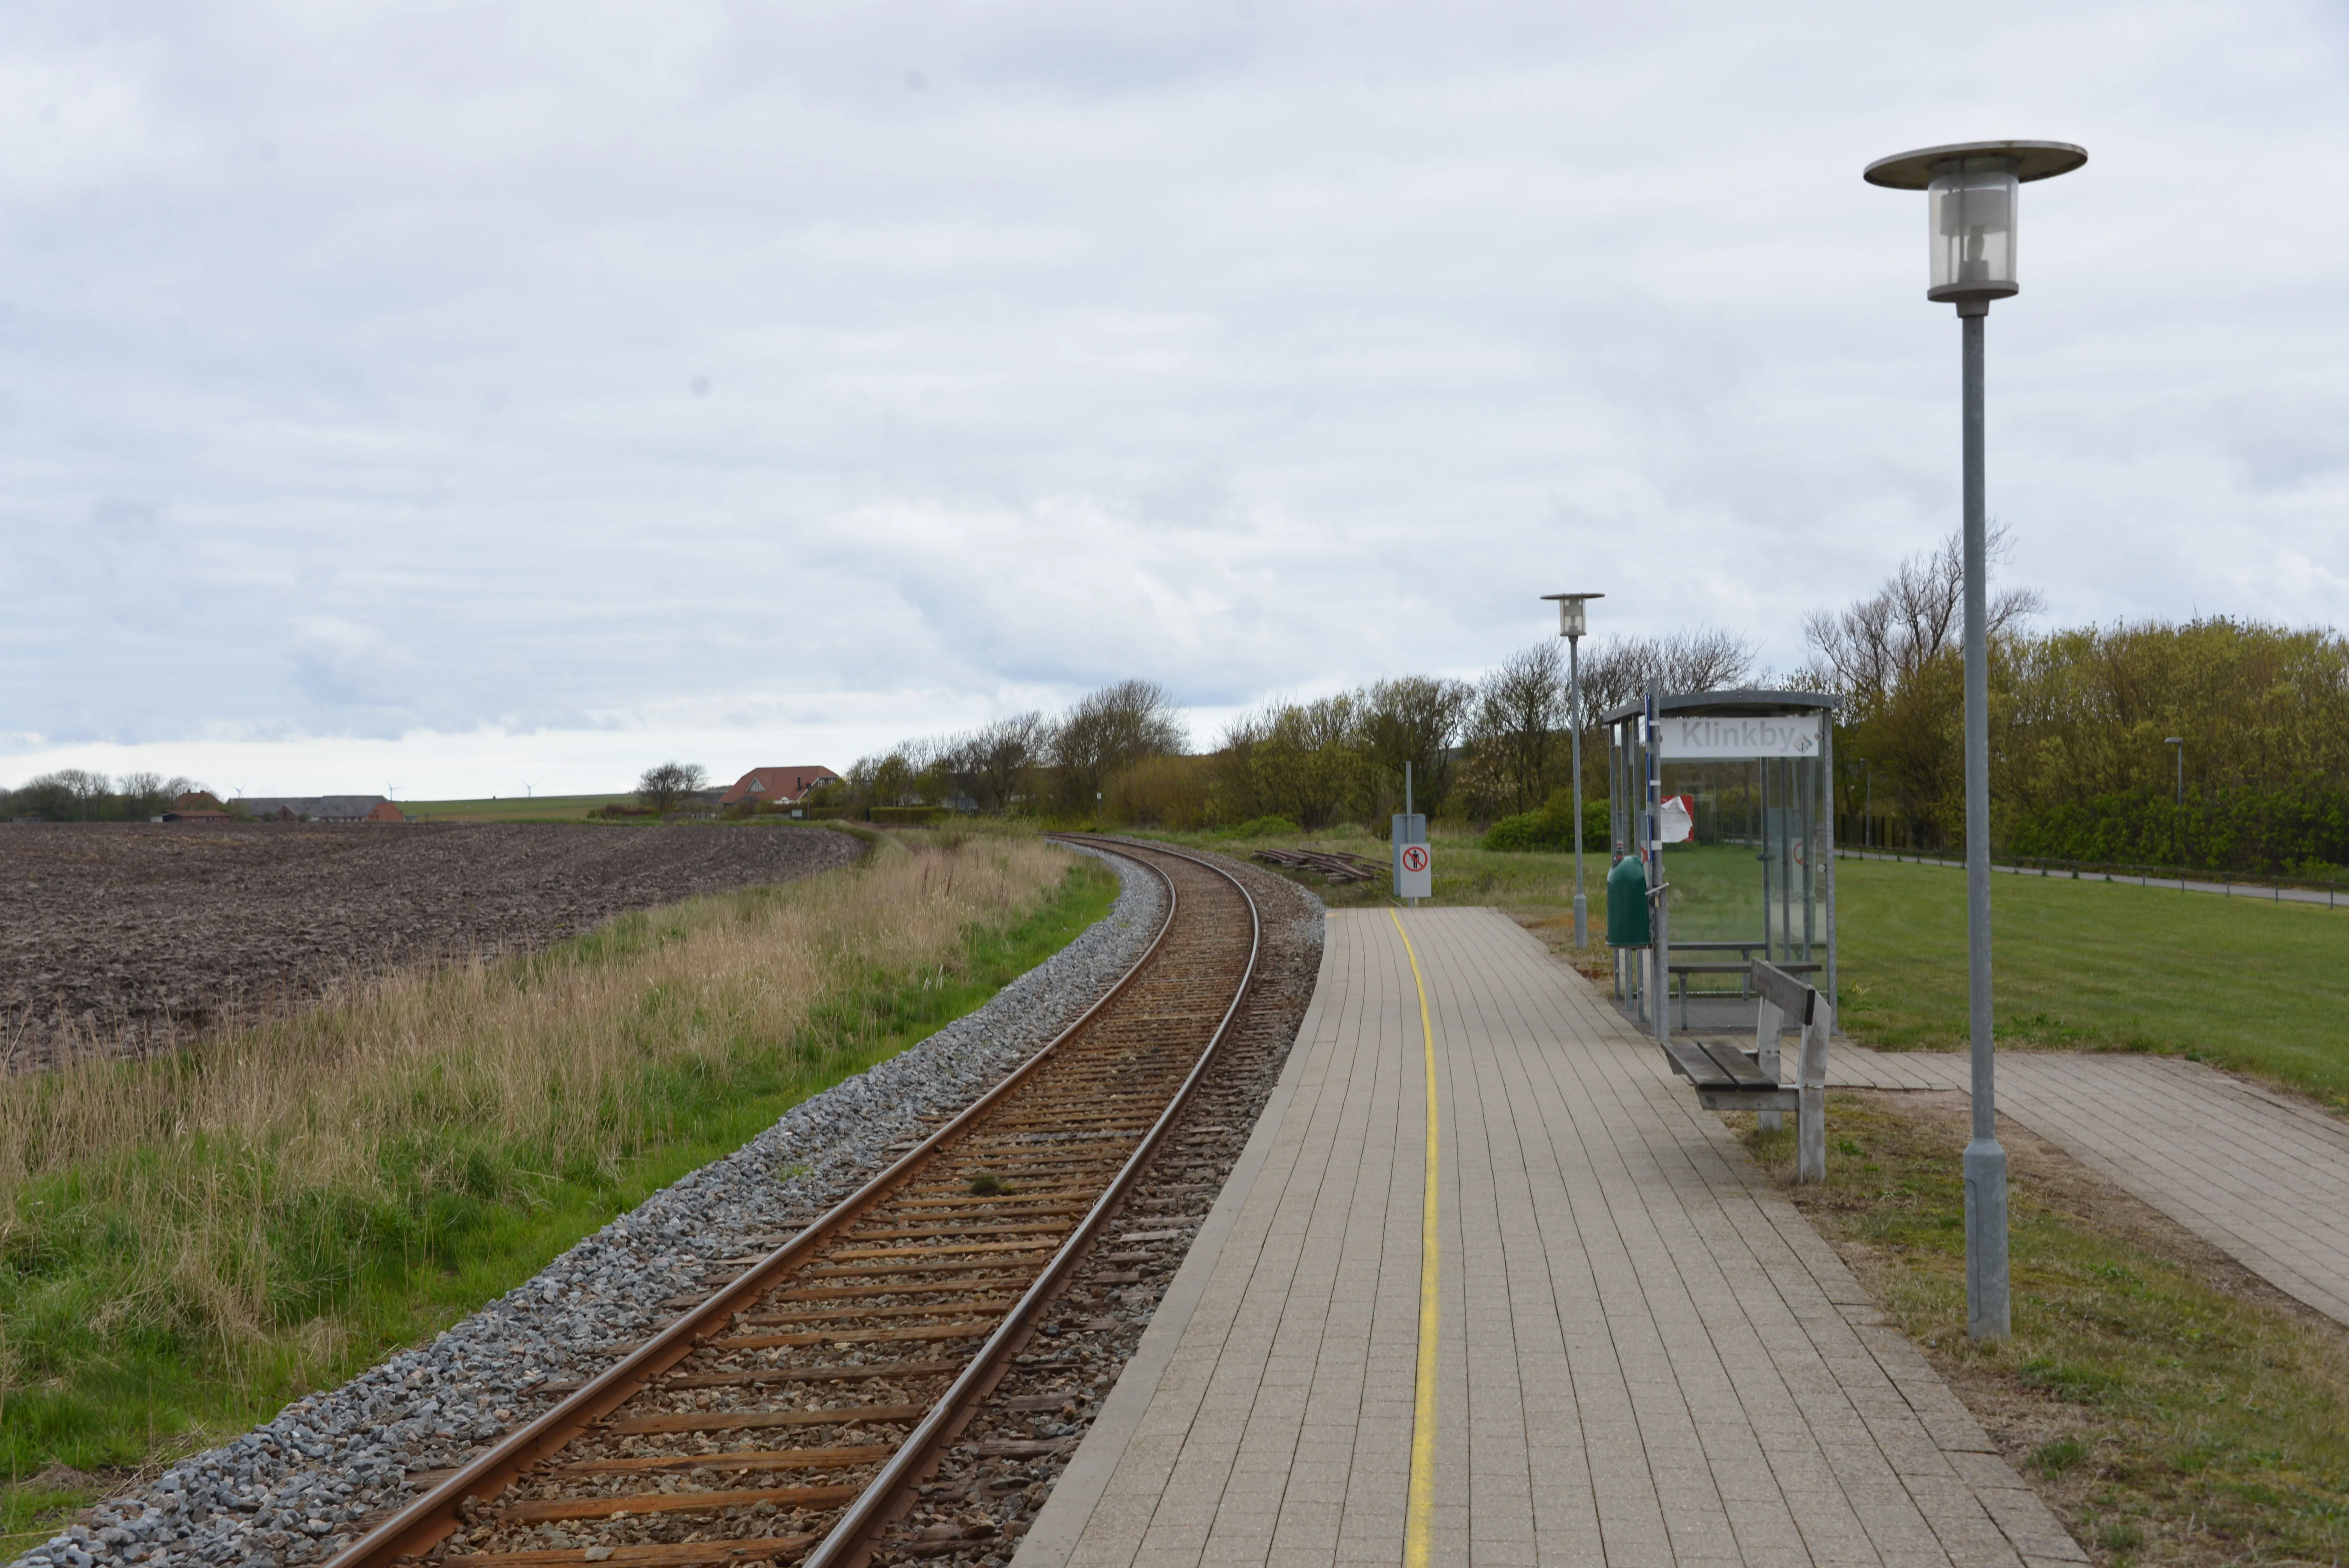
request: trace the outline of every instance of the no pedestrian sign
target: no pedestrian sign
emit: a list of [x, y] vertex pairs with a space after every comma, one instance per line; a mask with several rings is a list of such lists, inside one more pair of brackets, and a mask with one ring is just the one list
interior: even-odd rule
[[1432, 861], [1429, 846], [1423, 843], [1409, 843], [1401, 846], [1398, 855], [1395, 896], [1408, 898], [1432, 897]]

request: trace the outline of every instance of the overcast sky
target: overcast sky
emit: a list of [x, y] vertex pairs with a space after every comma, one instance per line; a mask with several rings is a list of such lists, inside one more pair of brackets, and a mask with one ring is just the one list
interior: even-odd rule
[[1958, 325], [1925, 290], [1924, 198], [1861, 183], [1871, 158], [1953, 139], [2019, 136], [2084, 143], [2085, 170], [2024, 191], [2020, 294], [1989, 319], [1991, 506], [2057, 623], [2222, 613], [2301, 624], [2349, 622], [2348, 9], [2325, 4], [2041, 4], [1993, 17], [1882, 4], [865, 4], [11, 5], [0, 74], [0, 785], [56, 765], [156, 769], [258, 792], [395, 788], [402, 797], [616, 788], [672, 753], [729, 778], [757, 763], [824, 762], [1148, 675], [1193, 708], [1202, 745], [1235, 707], [1418, 669], [1470, 675], [1553, 627], [1543, 592], [1604, 590], [1593, 628], [1732, 627], [1795, 664], [1804, 610], [1847, 600], [1956, 524]]

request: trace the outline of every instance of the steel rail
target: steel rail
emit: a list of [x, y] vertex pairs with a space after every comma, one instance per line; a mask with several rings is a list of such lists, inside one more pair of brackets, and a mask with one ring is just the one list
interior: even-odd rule
[[[449, 1476], [333, 1559], [326, 1568], [385, 1568], [398, 1558], [419, 1556], [459, 1526], [465, 1503], [496, 1497], [530, 1464], [557, 1452], [695, 1350], [709, 1335], [802, 1264], [990, 1115], [997, 1106], [1059, 1057], [1147, 972], [1164, 949], [1181, 907], [1174, 878], [1133, 851], [1145, 848], [1087, 835], [1053, 836], [1121, 852], [1158, 877], [1167, 895], [1164, 919], [1143, 953], [1083, 1013], [999, 1083], [787, 1242], [568, 1396]], [[1250, 915], [1251, 935], [1247, 966], [1219, 1024], [1174, 1098], [1109, 1185], [988, 1339], [804, 1563], [844, 1563], [862, 1556], [873, 1529], [893, 1516], [906, 1482], [920, 1477], [943, 1440], [960, 1429], [1033, 1326], [1033, 1319], [1125, 1194], [1214, 1059], [1247, 994], [1261, 955], [1261, 913], [1243, 883], [1201, 856], [1154, 844], [1145, 850], [1190, 862], [1222, 878], [1238, 892]]]
[[450, 1475], [329, 1562], [326, 1568], [382, 1568], [399, 1557], [419, 1555], [456, 1529], [462, 1502], [494, 1496], [525, 1466], [566, 1446], [579, 1432], [633, 1397], [647, 1382], [689, 1355], [710, 1327], [722, 1325], [746, 1298], [752, 1300], [944, 1148], [1078, 1035], [1148, 968], [1174, 928], [1179, 900], [1172, 877], [1137, 859], [1161, 879], [1166, 896], [1164, 916], [1150, 944], [1110, 989], [1014, 1072], [793, 1237], [697, 1307], [688, 1310], [634, 1351]]
[[[1247, 961], [1228, 1006], [1184, 1081], [1108, 1186], [997, 1329], [820, 1543], [802, 1560], [802, 1568], [853, 1568], [868, 1557], [874, 1532], [903, 1507], [909, 1488], [927, 1470], [939, 1449], [967, 1420], [1030, 1333], [1039, 1310], [1056, 1295], [1067, 1272], [1090, 1246], [1156, 1151], [1210, 1068], [1249, 993], [1262, 953], [1261, 911], [1243, 882], [1199, 856], [1155, 845], [1150, 848], [1190, 861], [1226, 879], [1241, 896], [1251, 923]], [[1115, 845], [1116, 841], [1073, 835], [1052, 835], [1074, 842]]]

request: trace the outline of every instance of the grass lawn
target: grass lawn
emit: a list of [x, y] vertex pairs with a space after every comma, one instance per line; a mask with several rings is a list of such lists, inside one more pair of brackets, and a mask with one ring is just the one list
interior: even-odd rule
[[[2002, 1046], [2174, 1053], [2258, 1075], [2349, 1108], [2349, 911], [2082, 880], [1993, 875], [1995, 1026]], [[1882, 1047], [1963, 1049], [1967, 1019], [1963, 872], [1936, 866], [1847, 861], [1838, 866], [1843, 1027], [1856, 1038]]]
[[[1106, 913], [1118, 884], [1098, 861], [924, 836], [928, 847], [886, 847], [862, 866], [799, 882], [640, 913], [531, 959], [392, 981], [279, 1026], [280, 1037], [240, 1036], [157, 1062], [98, 1064], [22, 1084], [16, 1115], [41, 1133], [16, 1140], [13, 1174], [0, 1183], [0, 1480], [21, 1483], [57, 1465], [113, 1476], [207, 1446], [435, 1331], [525, 1280], [569, 1245], [691, 1170], [736, 1150], [792, 1106], [967, 1014]], [[52, 1473], [47, 1483], [0, 1484], [0, 1563], [95, 1496], [88, 1479]], [[218, 1078], [236, 1088], [274, 1062], [294, 1080], [283, 1112], [212, 1126]], [[501, 1072], [521, 1084], [505, 1118], [481, 1113]], [[587, 1037], [604, 1041], [603, 1078], [581, 1090]], [[388, 1016], [422, 1046], [368, 1047]], [[568, 1099], [581, 1103], [553, 1134], [532, 1117]], [[35, 1155], [70, 1132], [81, 1151], [40, 1161]], [[311, 1133], [323, 1117], [336, 1125], [329, 1161]], [[126, 1102], [170, 1110], [150, 1131]], [[232, 1220], [235, 1246], [215, 1260], [216, 1231]], [[259, 1275], [236, 1313], [217, 1304]], [[990, 880], [988, 868], [1008, 851], [1026, 858]], [[999, 903], [957, 903], [982, 886]], [[523, 1081], [532, 1062], [554, 1075]]]
[[[2017, 1126], [2002, 1121], [2000, 1137], [2009, 1151], [2013, 1332], [2005, 1341], [1976, 1342], [1966, 1336], [1961, 1152], [1969, 1134], [1962, 1095], [1831, 1095], [1828, 1181], [1789, 1192], [2097, 1561], [2104, 1563], [2337, 1563], [2349, 1541], [2349, 1332], [2308, 1310]], [[1733, 1118], [1761, 1164], [1783, 1183], [1792, 1179], [1793, 1130], [1760, 1136], [1750, 1115]]]
[[536, 797], [509, 797], [481, 799], [397, 801], [403, 812], [427, 821], [574, 821], [609, 804], [633, 804], [636, 797], [626, 792], [612, 794]]

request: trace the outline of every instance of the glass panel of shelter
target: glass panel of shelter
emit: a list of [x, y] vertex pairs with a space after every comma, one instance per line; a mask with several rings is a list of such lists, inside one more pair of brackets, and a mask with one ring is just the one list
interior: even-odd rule
[[[1691, 799], [1693, 841], [1664, 846], [1675, 1026], [1713, 1033], [1752, 1029], [1756, 1010], [1744, 970], [1750, 958], [1764, 958], [1827, 990], [1833, 944], [1826, 757], [1822, 744], [1806, 755], [1661, 760], [1661, 793]], [[1637, 709], [1609, 714], [1609, 783], [1614, 859], [1639, 852], [1646, 762]], [[1662, 717], [1694, 709], [1785, 717], [1824, 731], [1827, 715], [1816, 696], [1773, 693], [1706, 693], [1662, 699]], [[1648, 1018], [1645, 965], [1622, 949], [1616, 964], [1616, 996], [1634, 1016]]]

